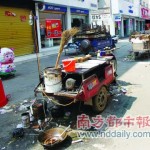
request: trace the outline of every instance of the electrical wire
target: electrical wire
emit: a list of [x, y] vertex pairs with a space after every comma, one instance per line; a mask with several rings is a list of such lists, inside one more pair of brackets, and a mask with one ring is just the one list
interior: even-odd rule
[[62, 104], [58, 102], [52, 98], [48, 98], [50, 97], [43, 91], [41, 92], [51, 101], [55, 104], [59, 105], [60, 106], [68, 106], [76, 102], [76, 99], [75, 99], [71, 102], [67, 104]]

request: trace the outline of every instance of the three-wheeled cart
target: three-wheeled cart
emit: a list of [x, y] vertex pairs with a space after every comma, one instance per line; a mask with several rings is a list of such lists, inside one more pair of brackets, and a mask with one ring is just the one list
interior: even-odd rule
[[77, 53], [89, 54], [89, 52], [97, 52], [98, 50], [103, 51], [105, 51], [105, 48], [109, 48], [108, 47], [113, 50], [114, 50], [116, 46], [115, 45], [115, 41], [110, 34], [110, 33], [105, 30], [102, 30], [100, 26], [95, 27], [97, 28], [90, 29], [88, 28], [84, 30], [82, 30], [75, 35], [73, 39], [73, 43], [69, 43], [65, 48], [64, 50], [65, 52], [65, 56], [68, 53], [73, 53], [79, 54]]
[[[61, 88], [58, 92], [48, 93], [47, 92], [44, 80], [39, 83], [35, 90], [35, 95], [39, 92], [43, 94], [43, 96], [45, 96], [50, 99], [54, 102], [57, 100], [57, 104], [61, 104], [65, 102], [66, 105], [79, 101], [81, 101], [85, 103], [86, 104], [91, 104], [95, 112], [101, 112], [105, 109], [108, 99], [108, 89], [109, 85], [115, 81], [115, 77], [113, 63], [112, 65], [111, 61], [113, 58], [113, 56], [107, 56], [99, 59], [93, 58], [92, 58], [84, 62], [75, 64], [75, 71], [71, 72], [66, 72], [62, 65], [61, 72], [62, 73], [58, 75], [60, 76], [61, 74], [61, 83], [62, 87]], [[49, 70], [53, 68], [49, 67], [44, 69]], [[55, 77], [57, 76], [56, 74]]]
[[132, 42], [132, 48], [134, 55], [135, 59], [136, 59], [142, 54], [148, 54], [149, 56], [150, 52], [150, 40], [149, 35], [145, 34], [138, 34], [140, 35], [136, 35], [132, 36], [130, 41]]
[[132, 49], [136, 60], [139, 56], [140, 56], [140, 54], [144, 53], [149, 55], [150, 53], [150, 44], [148, 40], [138, 40], [140, 41], [136, 41], [132, 42]]

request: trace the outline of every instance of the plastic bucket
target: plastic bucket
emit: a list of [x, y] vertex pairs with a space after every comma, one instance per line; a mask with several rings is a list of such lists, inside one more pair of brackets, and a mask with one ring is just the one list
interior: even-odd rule
[[76, 60], [74, 59], [65, 59], [63, 60], [62, 61], [64, 70], [67, 72], [74, 72], [75, 70], [75, 66]]
[[61, 74], [61, 70], [59, 67], [58, 69], [52, 68], [46, 68], [44, 71], [44, 76], [45, 90], [46, 93], [52, 93], [59, 92], [62, 88], [62, 83]]

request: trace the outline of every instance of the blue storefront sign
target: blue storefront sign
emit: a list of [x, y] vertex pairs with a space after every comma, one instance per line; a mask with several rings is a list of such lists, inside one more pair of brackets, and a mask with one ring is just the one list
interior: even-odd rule
[[121, 21], [121, 16], [119, 15], [114, 15], [114, 20], [117, 21]]
[[67, 8], [65, 7], [60, 6], [56, 6], [45, 4], [44, 5], [44, 10], [47, 11], [52, 11], [63, 12], [67, 12]]
[[89, 10], [79, 9], [75, 8], [71, 8], [71, 13], [86, 14], [89, 14]]

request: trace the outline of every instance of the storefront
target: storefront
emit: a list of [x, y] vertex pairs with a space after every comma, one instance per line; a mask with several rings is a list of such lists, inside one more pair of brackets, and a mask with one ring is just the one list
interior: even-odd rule
[[[100, 14], [99, 11], [95, 11], [97, 12], [93, 12], [91, 15], [91, 19], [94, 24], [101, 25], [99, 26], [105, 25], [107, 32], [110, 32], [111, 30], [111, 15], [109, 14]], [[110, 33], [113, 35], [115, 34]]]
[[16, 56], [17, 56], [34, 53], [34, 49], [33, 30], [33, 26], [29, 24], [29, 16], [32, 10], [33, 9], [28, 8], [24, 8], [18, 5], [17, 4], [17, 3], [12, 4], [8, 2], [6, 7], [3, 3], [0, 7], [0, 36], [0, 47], [5, 47], [14, 48], [15, 57]]
[[129, 1], [121, 0], [118, 1], [118, 3], [115, 3], [115, 0], [112, 0], [112, 4], [111, 2], [113, 8], [112, 11], [113, 16], [114, 20], [115, 27], [114, 31], [115, 29], [115, 34], [117, 34], [121, 37], [125, 37], [130, 36], [130, 34], [138, 28], [139, 28], [140, 25], [139, 22], [135, 22], [138, 21], [139, 21], [139, 4], [137, 2], [133, 2], [133, 3]]
[[65, 30], [66, 22], [66, 16], [67, 8], [65, 7], [52, 5], [46, 4], [40, 4], [38, 5], [39, 11], [39, 20], [40, 34], [41, 44], [41, 48], [47, 48], [55, 46], [58, 46], [60, 44], [61, 36], [62, 31]]
[[76, 24], [76, 19], [79, 19], [82, 25], [83, 24], [88, 24], [89, 22], [89, 10], [76, 8], [70, 8], [71, 16], [71, 26], [74, 26], [75, 22]]
[[61, 37], [62, 32], [67, 29], [70, 29], [75, 23], [78, 18], [82, 24], [87, 23], [85, 24], [90, 24], [90, 20], [89, 18], [90, 14], [90, 10], [94, 10], [97, 9], [97, 0], [93, 0], [91, 3], [91, 0], [81, 1], [77, 0], [71, 1], [73, 0], [68, 0], [67, 3], [61, 0], [57, 0], [57, 2], [53, 3], [49, 0], [43, 0], [43, 2], [41, 3], [37, 2], [35, 5], [36, 11], [36, 15], [38, 19], [36, 20], [37, 26], [38, 43], [39, 47], [39, 52], [46, 51], [50, 51], [56, 49], [58, 50], [59, 48]]
[[62, 32], [66, 29], [67, 29], [67, 16], [68, 11], [69, 11], [71, 18], [70, 26], [74, 26], [75, 25], [72, 25], [76, 23], [76, 19], [79, 19], [82, 24], [87, 23], [89, 23], [89, 10], [85, 9], [74, 8], [72, 7], [68, 9], [68, 8], [64, 6], [60, 6], [47, 4], [41, 4], [41, 3], [37, 5], [39, 10], [38, 12], [39, 20], [40, 38], [40, 43], [41, 50], [46, 50], [49, 48], [55, 47], [60, 45], [61, 35]]
[[118, 15], [114, 15], [115, 27], [115, 35], [117, 35], [121, 36], [121, 15], [119, 13]]
[[140, 10], [141, 14], [141, 30], [149, 30], [150, 29], [149, 25], [150, 21], [149, 22], [150, 18], [150, 10], [148, 8], [142, 7], [141, 8], [141, 12]]

